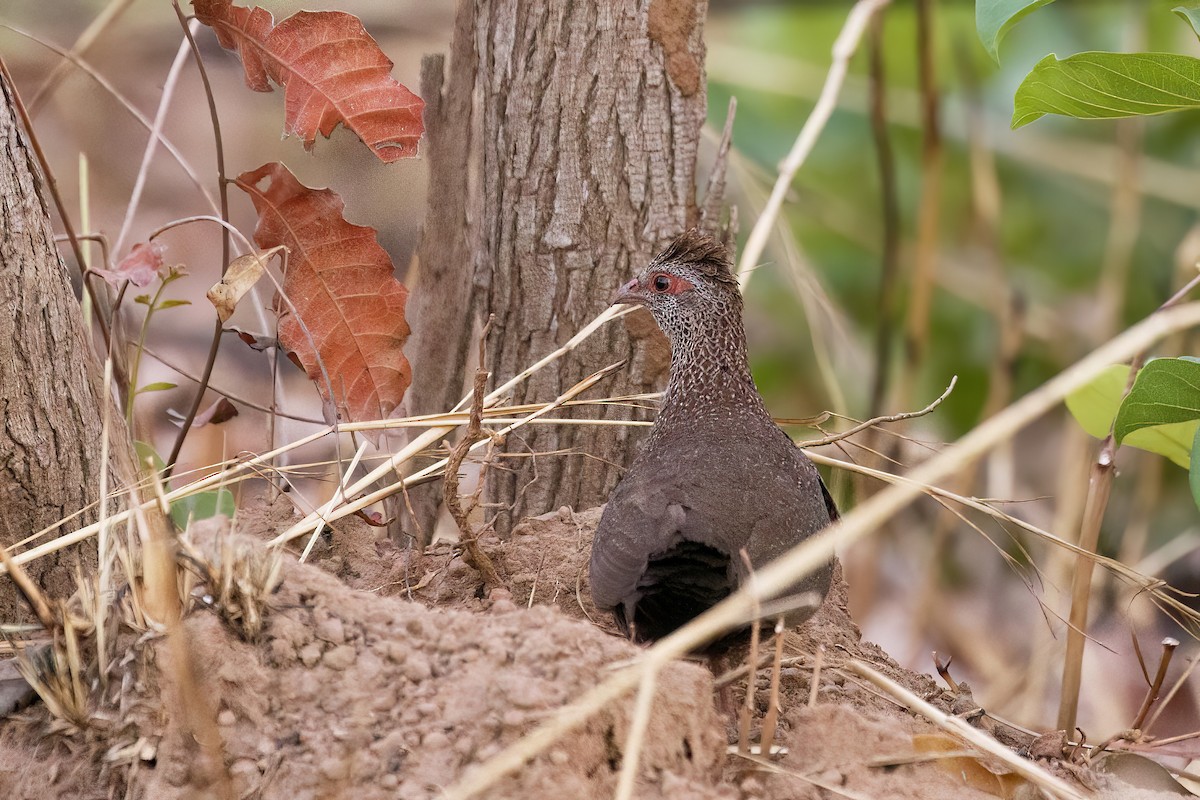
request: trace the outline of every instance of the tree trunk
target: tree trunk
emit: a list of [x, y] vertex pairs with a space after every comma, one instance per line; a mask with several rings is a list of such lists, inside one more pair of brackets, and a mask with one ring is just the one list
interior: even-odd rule
[[[609, 304], [617, 287], [643, 266], [663, 243], [699, 221], [696, 193], [696, 156], [706, 113], [702, 30], [707, 0], [642, 0], [620, 3], [523, 2], [483, 3], [477, 29], [483, 32], [478, 82], [489, 89], [483, 100], [483, 263], [492, 266], [486, 306], [496, 319], [488, 348], [490, 365], [498, 381], [510, 377], [560, 345]], [[562, 506], [587, 507], [603, 502], [634, 454], [643, 429], [612, 426], [540, 426], [526, 428], [506, 446], [510, 453], [548, 454], [506, 461], [507, 470], [492, 471], [490, 488], [492, 502], [514, 505], [510, 516], [497, 519], [502, 531], [528, 513], [537, 514]], [[598, 390], [610, 397], [658, 389], [668, 365], [666, 347], [646, 315], [636, 324], [607, 326], [569, 357], [540, 372], [515, 390], [514, 403], [549, 401], [598, 368], [625, 358], [629, 366]], [[630, 418], [627, 408], [610, 407], [572, 412], [577, 416]]]
[[[457, 25], [452, 54], [452, 76], [466, 58], [474, 70], [475, 105], [454, 127], [477, 137], [471, 152], [483, 154], [478, 176], [468, 190], [480, 198], [480, 212], [456, 229], [472, 255], [475, 287], [484, 293], [480, 309], [496, 316], [486, 349], [494, 386], [558, 347], [610, 303], [614, 291], [672, 237], [701, 220], [696, 198], [696, 158], [706, 111], [702, 32], [707, 0], [631, 0], [621, 3], [579, 3], [557, 0], [467, 0], [469, 25]], [[488, 499], [503, 508], [496, 526], [503, 533], [522, 517], [563, 506], [586, 507], [602, 502], [634, 455], [643, 430], [616, 426], [540, 426], [527, 426], [505, 445], [510, 457], [489, 473]], [[539, 372], [515, 390], [512, 403], [549, 401], [598, 368], [625, 358], [629, 366], [591, 394], [618, 395], [654, 390], [662, 384], [669, 360], [666, 345], [648, 315], [633, 315], [600, 331], [572, 355]], [[462, 363], [432, 362], [415, 353], [415, 381], [430, 380], [434, 369], [460, 392]], [[629, 419], [633, 413], [627, 406], [572, 410], [573, 416]], [[441, 192], [440, 165], [432, 154], [431, 193]], [[720, 205], [720, 181], [705, 206]], [[459, 286], [470, 279], [457, 263]], [[423, 273], [416, 292], [425, 291]]]
[[[98, 362], [83, 325], [79, 305], [72, 292], [66, 269], [57, 252], [39, 168], [14, 109], [13, 89], [0, 76], [0, 285], [5, 313], [0, 314], [0, 544], [8, 546], [99, 500], [102, 421], [102, 392]], [[27, 571], [52, 597], [69, 594], [73, 583], [70, 567], [83, 555], [60, 553], [26, 565]], [[112, 411], [110, 489], [126, 484], [133, 471], [128, 439], [120, 414]], [[0, 622], [29, 617], [11, 581], [0, 581]], [[74, 528], [95, 520], [94, 510], [70, 523]]]

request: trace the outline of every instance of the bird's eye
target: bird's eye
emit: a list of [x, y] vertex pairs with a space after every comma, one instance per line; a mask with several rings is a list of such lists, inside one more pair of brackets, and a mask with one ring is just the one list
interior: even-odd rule
[[653, 287], [656, 292], [667, 292], [671, 285], [670, 279], [666, 276], [660, 274], [653, 279]]

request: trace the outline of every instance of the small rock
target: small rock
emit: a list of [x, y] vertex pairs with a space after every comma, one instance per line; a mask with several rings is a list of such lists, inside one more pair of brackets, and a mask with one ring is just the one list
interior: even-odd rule
[[549, 757], [551, 762], [557, 766], [563, 766], [569, 761], [569, 757], [567, 753], [558, 749], [550, 751]]
[[386, 790], [395, 790], [399, 785], [399, 779], [395, 774], [387, 773], [380, 778], [379, 783], [380, 787]]
[[302, 647], [299, 652], [299, 657], [304, 666], [311, 668], [317, 664], [321, 657], [322, 651], [321, 645], [316, 642], [312, 642]]
[[450, 739], [443, 731], [434, 731], [425, 735], [422, 739], [422, 746], [431, 749], [442, 749], [450, 746]]
[[285, 666], [289, 664], [295, 657], [295, 650], [291, 643], [282, 639], [273, 639], [270, 643], [269, 647], [270, 661], [275, 664]]
[[219, 712], [217, 719], [218, 725], [224, 727], [233, 726], [236, 722], [236, 715], [232, 710], [226, 709]]
[[429, 658], [422, 653], [418, 652], [411, 652], [402, 667], [402, 672], [407, 679], [416, 682], [421, 682], [427, 680], [432, 674], [432, 669], [430, 663]]
[[326, 652], [322, 660], [324, 665], [331, 669], [341, 671], [351, 666], [355, 662], [357, 655], [353, 645], [345, 644], [337, 646]]
[[346, 760], [334, 757], [323, 759], [319, 766], [319, 770], [324, 777], [330, 781], [341, 781], [346, 779], [349, 775], [349, 765]]
[[343, 621], [337, 616], [329, 615], [318, 621], [315, 628], [315, 635], [319, 638], [333, 644], [342, 644], [345, 640], [345, 631]]

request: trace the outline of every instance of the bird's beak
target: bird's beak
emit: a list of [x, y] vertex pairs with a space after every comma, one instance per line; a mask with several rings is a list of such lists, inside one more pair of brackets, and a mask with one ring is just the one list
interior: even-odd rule
[[645, 305], [645, 298], [639, 291], [639, 282], [636, 277], [621, 286], [618, 290], [612, 302], [613, 305], [627, 304], [632, 305]]

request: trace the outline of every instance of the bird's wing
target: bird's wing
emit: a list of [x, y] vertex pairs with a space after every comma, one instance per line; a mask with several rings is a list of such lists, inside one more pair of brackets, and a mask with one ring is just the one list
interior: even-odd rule
[[679, 530], [684, 521], [685, 509], [677, 499], [670, 468], [652, 460], [634, 465], [611, 495], [597, 527], [590, 562], [590, 576], [593, 599], [598, 608], [611, 609], [636, 599], [639, 581], [645, 573], [651, 557], [669, 550], [679, 537]]

